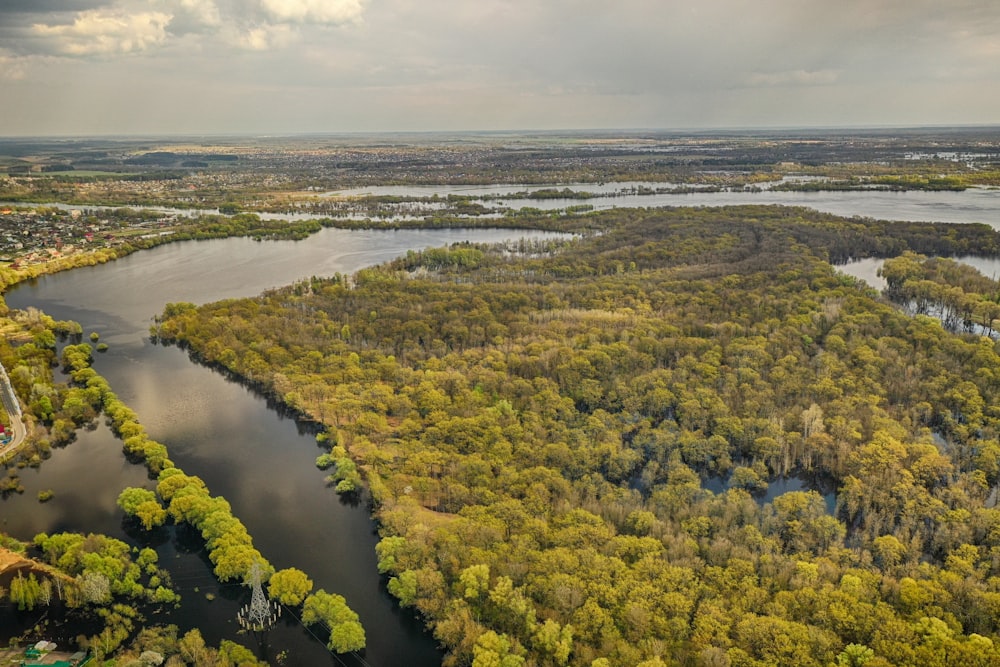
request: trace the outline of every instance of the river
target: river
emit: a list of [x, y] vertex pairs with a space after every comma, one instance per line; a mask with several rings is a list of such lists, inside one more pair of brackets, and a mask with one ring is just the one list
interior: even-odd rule
[[[1000, 188], [970, 188], [964, 191], [831, 191], [801, 192], [772, 190], [719, 192], [693, 192], [681, 194], [635, 194], [627, 191], [633, 188], [670, 188], [674, 184], [629, 182], [625, 183], [516, 186], [380, 186], [330, 193], [344, 195], [391, 195], [409, 197], [447, 197], [450, 193], [474, 198], [486, 195], [497, 196], [546, 188], [562, 189], [566, 186], [575, 191], [606, 195], [588, 199], [501, 199], [483, 202], [488, 206], [501, 206], [512, 209], [528, 207], [550, 210], [582, 205], [592, 205], [596, 210], [621, 207], [706, 206], [743, 205], [747, 204], [801, 206], [841, 216], [920, 222], [985, 223], [1000, 230]], [[618, 196], [606, 196], [623, 190], [627, 192]]]
[[[184, 350], [150, 343], [147, 332], [154, 316], [170, 301], [206, 302], [252, 295], [314, 275], [349, 273], [417, 249], [460, 241], [494, 242], [517, 237], [548, 238], [551, 234], [504, 230], [349, 231], [326, 229], [304, 241], [254, 241], [242, 238], [169, 244], [109, 263], [48, 276], [16, 287], [4, 296], [10, 308], [36, 307], [58, 319], [78, 320], [87, 334], [95, 330], [110, 349], [95, 355], [94, 368], [108, 379], [116, 394], [136, 411], [151, 437], [167, 445], [172, 459], [188, 473], [203, 477], [213, 494], [225, 496], [253, 536], [255, 545], [276, 568], [296, 567], [305, 571], [319, 588], [343, 595], [360, 617], [369, 641], [362, 660], [351, 656], [335, 657], [289, 617], [270, 633], [268, 656], [285, 652], [287, 665], [352, 665], [428, 667], [441, 664], [441, 653], [418, 619], [394, 603], [374, 565], [375, 527], [364, 504], [345, 504], [326, 484], [314, 461], [320, 452], [312, 432], [253, 392], [210, 369], [191, 362]], [[27, 541], [39, 532], [73, 531], [105, 533], [136, 545], [154, 545], [184, 598], [181, 609], [152, 620], [177, 624], [182, 631], [199, 626], [210, 645], [226, 638], [254, 647], [251, 638], [237, 635], [236, 609], [250, 599], [246, 587], [218, 585], [198, 541], [188, 531], [164, 527], [150, 534], [126, 528], [114, 500], [124, 486], [154, 486], [141, 466], [126, 463], [118, 442], [103, 423], [52, 455], [40, 468], [20, 471], [26, 492], [0, 501], [0, 530]], [[41, 505], [36, 494], [45, 488], [56, 491], [53, 500]]]
[[[387, 195], [411, 198], [456, 195], [467, 196], [474, 200], [487, 196], [499, 198], [482, 201], [483, 205], [504, 211], [530, 208], [551, 211], [589, 204], [595, 210], [629, 207], [690, 207], [759, 204], [809, 207], [822, 212], [843, 216], [917, 222], [984, 223], [1000, 230], [1000, 188], [975, 187], [962, 191], [835, 191], [800, 192], [763, 189], [759, 191], [695, 192], [680, 194], [637, 194], [631, 190], [638, 188], [668, 188], [676, 186], [670, 183], [625, 182], [596, 184], [457, 186], [377, 186], [325, 193], [322, 197], [344, 196]], [[503, 195], [545, 189], [566, 189], [602, 195], [594, 198], [504, 199]], [[261, 218], [291, 221], [319, 218], [324, 214], [295, 213], [259, 213]], [[439, 202], [414, 205], [420, 213], [389, 217], [390, 219], [411, 220], [433, 214], [440, 206]], [[194, 210], [152, 207], [167, 214], [187, 216], [218, 213], [217, 209]], [[98, 209], [107, 207], [57, 204], [8, 204], [18, 206], [53, 206], [69, 210]], [[354, 213], [347, 218], [364, 218], [368, 214]], [[502, 213], [494, 213], [484, 217], [502, 218]]]

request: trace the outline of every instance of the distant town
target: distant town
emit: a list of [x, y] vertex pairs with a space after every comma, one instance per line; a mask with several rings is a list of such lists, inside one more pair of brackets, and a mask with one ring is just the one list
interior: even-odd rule
[[0, 261], [9, 262], [12, 268], [45, 262], [73, 255], [80, 252], [120, 245], [130, 236], [169, 234], [169, 230], [159, 229], [170, 224], [176, 216], [166, 214], [151, 218], [149, 212], [126, 209], [111, 209], [97, 210], [44, 207], [32, 208], [28, 207], [0, 206]]

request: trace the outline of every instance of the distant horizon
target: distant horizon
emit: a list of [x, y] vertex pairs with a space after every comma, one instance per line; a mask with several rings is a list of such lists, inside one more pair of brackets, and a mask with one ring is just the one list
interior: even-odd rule
[[999, 123], [931, 124], [895, 125], [891, 124], [849, 125], [809, 125], [670, 127], [611, 127], [543, 129], [531, 128], [520, 129], [398, 130], [325, 130], [276, 132], [156, 132], [73, 134], [69, 133], [31, 134], [0, 134], [0, 141], [14, 141], [35, 139], [72, 140], [100, 139], [104, 140], [195, 139], [267, 139], [325, 137], [404, 136], [496, 136], [623, 135], [655, 134], [662, 135], [708, 134], [737, 134], [803, 132], [876, 132], [895, 131], [1000, 130]]
[[241, 136], [377, 133], [542, 132], [579, 128], [662, 128], [680, 132], [760, 128], [882, 128], [990, 126], [1000, 122], [1000, 4], [991, 0], [913, 1], [883, 0], [756, 0], [687, 0], [606, 2], [499, 0], [459, 3], [450, 0], [134, 0], [6, 0], [0, 4], [0, 133], [10, 137]]

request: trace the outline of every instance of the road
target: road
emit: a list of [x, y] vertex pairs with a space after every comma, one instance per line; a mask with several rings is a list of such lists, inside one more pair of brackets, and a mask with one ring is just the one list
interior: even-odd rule
[[5, 369], [0, 364], [0, 398], [7, 413], [10, 417], [11, 423], [12, 438], [9, 443], [0, 447], [0, 460], [4, 459], [10, 453], [14, 452], [24, 442], [26, 435], [26, 430], [23, 422], [21, 406], [13, 390]]

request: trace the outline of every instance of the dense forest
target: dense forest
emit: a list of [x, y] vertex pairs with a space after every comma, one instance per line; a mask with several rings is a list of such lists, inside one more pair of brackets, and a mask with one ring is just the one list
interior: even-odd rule
[[[567, 218], [561, 224], [588, 231], [565, 243], [459, 246], [410, 254], [383, 267], [295, 284], [252, 299], [167, 306], [154, 335], [189, 347], [197, 359], [224, 367], [324, 425], [330, 452], [320, 458], [340, 492], [355, 493], [364, 479], [380, 524], [379, 565], [399, 603], [417, 609], [449, 651], [450, 665], [869, 665], [990, 665], [1000, 660], [1000, 514], [995, 505], [1000, 472], [1000, 350], [990, 337], [952, 333], [934, 316], [907, 314], [829, 263], [864, 256], [999, 254], [1000, 235], [988, 227], [847, 220], [798, 209], [743, 207], [726, 209], [620, 210]], [[793, 474], [808, 486], [763, 502], [768, 485]], [[984, 299], [998, 286], [976, 283]], [[820, 491], [836, 488], [833, 507]]]

